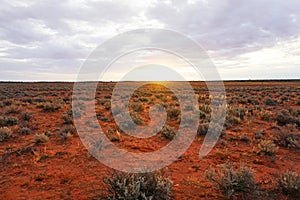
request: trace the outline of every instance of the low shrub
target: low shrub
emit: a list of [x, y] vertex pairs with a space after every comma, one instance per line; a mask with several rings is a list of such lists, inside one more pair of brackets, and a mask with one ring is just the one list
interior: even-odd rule
[[277, 150], [276, 144], [271, 140], [261, 140], [259, 144], [258, 145], [258, 153], [261, 154], [269, 155], [271, 156], [275, 154]]
[[30, 103], [31, 105], [32, 101], [32, 98], [28, 98], [30, 97], [26, 98], [28, 97], [24, 98], [23, 97], [22, 102], [26, 103]]
[[111, 95], [107, 94], [109, 95], [105, 95], [104, 98], [106, 99], [110, 99], [111, 97]]
[[274, 100], [270, 98], [268, 98], [267, 100], [266, 98], [265, 105], [271, 106], [275, 106], [278, 105], [278, 101], [276, 100]]
[[209, 127], [209, 123], [203, 123], [205, 124], [200, 124], [198, 128], [197, 133], [198, 136], [202, 136], [206, 135], [207, 132]]
[[291, 125], [285, 125], [287, 126], [283, 127], [274, 134], [275, 139], [275, 143], [279, 145], [280, 146], [291, 148], [300, 148], [300, 142], [299, 144], [300, 135], [296, 133], [294, 133], [294, 130], [297, 130], [296, 127], [295, 127]]
[[200, 111], [199, 114], [199, 118], [202, 119], [206, 119], [207, 117], [206, 113], [202, 111]]
[[225, 135], [226, 133], [225, 129], [218, 123], [213, 122], [210, 124], [211, 123], [206, 123], [200, 124], [197, 131], [197, 135], [200, 136], [206, 135], [209, 129], [210, 126], [210, 132], [212, 135], [210, 137], [216, 136], [216, 140], [218, 137], [217, 133], [221, 131], [220, 135]]
[[71, 126], [67, 125], [69, 126], [62, 127], [64, 128], [60, 131], [60, 134], [61, 136], [69, 134], [74, 135], [76, 135], [77, 131], [75, 127]]
[[13, 101], [10, 99], [5, 99], [4, 101], [3, 99], [3, 103], [5, 106], [9, 106], [12, 105]]
[[41, 107], [43, 111], [48, 112], [53, 112], [59, 110], [61, 108], [61, 104], [57, 102], [47, 102], [40, 105], [40, 107]]
[[283, 194], [292, 197], [300, 199], [300, 174], [297, 173], [292, 171], [287, 171], [280, 175], [280, 176], [277, 181], [278, 189], [282, 191]]
[[0, 142], [4, 141], [8, 139], [9, 139], [9, 136], [10, 138], [12, 134], [12, 130], [10, 128], [6, 127], [2, 127], [1, 129], [0, 127]]
[[144, 109], [142, 104], [140, 103], [133, 103], [132, 106], [133, 111], [138, 112], [143, 111], [143, 109]]
[[111, 102], [107, 101], [109, 102], [105, 102], [104, 104], [104, 108], [107, 110], [110, 110], [111, 108]]
[[104, 178], [104, 182], [108, 188], [106, 193], [100, 195], [100, 199], [111, 200], [120, 200], [118, 199], [127, 200], [157, 200], [155, 199], [164, 200], [168, 200], [172, 199], [172, 188], [173, 182], [168, 178], [163, 176], [162, 172], [146, 173], [140, 173], [136, 174], [130, 173], [115, 172], [110, 176]]
[[166, 139], [173, 139], [173, 138], [176, 134], [175, 129], [172, 127], [168, 125], [166, 125], [162, 128], [161, 132], [161, 136]]
[[210, 114], [212, 111], [211, 106], [206, 104], [200, 104], [199, 106], [199, 110], [206, 113], [206, 114]]
[[35, 97], [33, 100], [33, 101], [38, 103], [45, 102], [46, 102], [46, 99], [42, 97]]
[[142, 102], [148, 102], [149, 100], [149, 99], [145, 97], [141, 97], [139, 100]]
[[18, 124], [19, 120], [17, 117], [9, 117], [3, 116], [5, 117], [0, 117], [0, 126], [13, 126]]
[[73, 120], [72, 116], [68, 115], [70, 114], [65, 113], [62, 115], [63, 123], [66, 124], [73, 124]]
[[257, 139], [261, 139], [262, 137], [266, 135], [266, 131], [263, 129], [264, 130], [259, 130], [254, 133], [254, 137]]
[[7, 125], [9, 126], [13, 126], [18, 124], [19, 120], [17, 117], [7, 117], [6, 120]]
[[8, 114], [18, 114], [20, 112], [20, 108], [19, 107], [14, 105], [10, 105], [10, 106], [6, 108], [5, 113]]
[[21, 118], [25, 121], [29, 121], [33, 116], [33, 114], [32, 113], [27, 111], [23, 111], [21, 114]]
[[137, 112], [131, 112], [130, 114], [132, 119], [135, 124], [139, 125], [143, 125], [144, 120], [143, 119]]
[[237, 117], [232, 115], [227, 115], [226, 118], [225, 126], [228, 127], [232, 127], [230, 126], [240, 124], [241, 120], [240, 122], [240, 118]]
[[288, 110], [284, 109], [280, 111], [277, 114], [276, 120], [279, 126], [280, 125], [285, 125], [293, 122], [294, 121], [293, 117]]
[[272, 116], [272, 113], [269, 111], [262, 111], [260, 114], [260, 116], [263, 121], [267, 121], [267, 122], [271, 120]]
[[171, 118], [177, 118], [180, 114], [181, 113], [180, 109], [173, 107], [169, 109], [168, 112], [168, 117]]
[[19, 130], [20, 133], [24, 135], [28, 135], [31, 131], [31, 129], [27, 127], [21, 127]]
[[258, 190], [258, 185], [255, 181], [254, 176], [254, 172], [250, 169], [241, 165], [239, 168], [234, 168], [231, 164], [225, 163], [222, 168], [218, 170], [211, 168], [205, 172], [206, 178], [216, 184], [217, 188], [221, 190], [226, 197], [231, 198], [239, 198], [243, 197], [246, 199], [251, 196], [255, 195], [255, 194]]
[[44, 134], [36, 134], [34, 137], [34, 143], [36, 144], [45, 143], [49, 141], [49, 137], [43, 133]]

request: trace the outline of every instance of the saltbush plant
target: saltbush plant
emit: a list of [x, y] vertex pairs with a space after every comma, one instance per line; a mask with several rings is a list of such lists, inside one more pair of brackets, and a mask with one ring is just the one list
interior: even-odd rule
[[32, 130], [28, 127], [21, 127], [19, 130], [20, 133], [24, 135], [28, 135], [31, 131]]
[[59, 110], [62, 106], [61, 102], [57, 101], [53, 102], [47, 102], [41, 103], [38, 105], [36, 106], [39, 108], [43, 108], [41, 109], [45, 112], [53, 112]]
[[277, 150], [276, 143], [275, 145], [274, 141], [270, 140], [261, 140], [258, 145], [258, 153], [260, 154], [271, 155], [269, 156], [275, 155], [275, 154]]
[[293, 122], [294, 120], [293, 116], [291, 114], [288, 110], [284, 109], [280, 111], [277, 114], [276, 120], [279, 125], [285, 125]]
[[23, 111], [21, 114], [21, 119], [23, 119], [25, 121], [29, 121], [33, 116], [33, 114], [31, 112], [27, 111]]
[[255, 194], [258, 190], [258, 184], [255, 182], [253, 170], [250, 169], [242, 165], [238, 168], [236, 168], [231, 164], [228, 163], [224, 164], [222, 168], [218, 170], [211, 167], [210, 169], [205, 172], [206, 178], [214, 183], [217, 187], [217, 188], [221, 190], [226, 197], [231, 198], [245, 198], [245, 199]]
[[277, 181], [278, 189], [282, 191], [283, 194], [292, 197], [300, 199], [300, 174], [289, 170], [281, 174]]
[[139, 103], [133, 103], [132, 106], [133, 111], [138, 112], [143, 111], [144, 107], [143, 109], [143, 104]]
[[34, 143], [37, 144], [44, 143], [48, 142], [49, 138], [48, 136], [43, 133], [41, 134], [36, 134], [34, 137]]
[[0, 115], [0, 126], [13, 126], [18, 124], [19, 120], [17, 117], [5, 117], [7, 116], [1, 117]]
[[278, 105], [278, 101], [276, 100], [274, 100], [270, 98], [269, 98], [265, 100], [265, 105], [271, 106], [275, 106]]
[[180, 109], [176, 108], [177, 107], [173, 107], [169, 109], [168, 112], [168, 117], [171, 118], [178, 118], [178, 116], [179, 116], [181, 112]]
[[166, 139], [173, 139], [173, 138], [176, 134], [175, 129], [172, 127], [168, 125], [165, 125], [161, 131], [161, 136]]
[[20, 108], [18, 106], [14, 105], [11, 105], [7, 107], [5, 112], [7, 113], [5, 114], [18, 114], [20, 112]]
[[172, 197], [172, 188], [173, 182], [168, 178], [163, 176], [163, 173], [159, 172], [147, 173], [138, 173], [136, 174], [132, 173], [116, 172], [116, 171], [110, 176], [104, 178], [104, 182], [108, 188], [106, 193], [100, 195], [100, 199], [111, 200], [157, 200], [170, 200]]
[[296, 126], [292, 125], [287, 125], [283, 127], [274, 134], [275, 139], [275, 143], [279, 145], [280, 146], [291, 148], [300, 148], [300, 144], [299, 139], [300, 139], [300, 135], [293, 131], [297, 130]]
[[9, 136], [10, 138], [12, 134], [12, 130], [10, 128], [6, 127], [2, 127], [1, 129], [0, 127], [0, 142], [4, 141], [8, 139], [9, 139]]
[[65, 113], [62, 115], [63, 123], [66, 124], [73, 124], [73, 120], [72, 116], [67, 113]]
[[197, 133], [198, 136], [202, 136], [206, 135], [207, 132], [209, 127], [209, 123], [202, 123], [204, 124], [200, 124], [198, 128]]

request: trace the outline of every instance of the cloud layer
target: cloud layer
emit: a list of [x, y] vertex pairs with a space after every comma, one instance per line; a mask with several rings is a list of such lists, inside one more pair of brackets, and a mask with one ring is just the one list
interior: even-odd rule
[[57, 0], [49, 1], [42, 1], [34, 0], [26, 1], [2, 0], [0, 10], [0, 80], [74, 80], [80, 66], [95, 47], [104, 41], [122, 32], [139, 28], [165, 28], [173, 30], [188, 36], [198, 42], [206, 50], [217, 66], [221, 75], [225, 79], [290, 78], [300, 78], [300, 0], [253, 0], [249, 1], [239, 0], [226, 0], [222, 1], [216, 0], [164, 1], [153, 0], [147, 1], [109, 1], [78, 0], [62, 1]]

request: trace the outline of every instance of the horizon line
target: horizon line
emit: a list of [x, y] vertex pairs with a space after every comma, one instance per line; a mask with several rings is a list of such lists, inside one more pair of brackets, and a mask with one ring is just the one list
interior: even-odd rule
[[221, 82], [219, 81], [226, 82], [261, 82], [259, 81], [266, 82], [270, 82], [274, 81], [279, 82], [284, 82], [286, 81], [291, 82], [295, 81], [296, 82], [300, 81], [300, 78], [283, 79], [277, 78], [274, 78], [270, 79], [235, 79], [215, 80], [206, 80], [208, 81], [202, 80], [189, 80], [185, 81], [171, 80], [139, 80], [135, 80], [115, 81], [78, 81], [58, 80], [0, 80], [0, 83], [81, 83], [79, 82], [86, 83], [91, 82], [108, 83], [127, 82]]

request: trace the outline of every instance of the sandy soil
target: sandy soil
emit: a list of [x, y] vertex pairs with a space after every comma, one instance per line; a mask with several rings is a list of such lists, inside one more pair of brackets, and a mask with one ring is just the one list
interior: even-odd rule
[[[14, 132], [7, 140], [0, 142], [0, 199], [91, 199], [106, 189], [101, 179], [112, 170], [91, 156], [74, 130], [74, 124], [66, 124], [62, 116], [71, 109], [72, 83], [0, 83], [0, 116], [15, 117], [19, 119], [16, 125], [8, 126]], [[279, 146], [274, 156], [258, 154], [258, 143], [263, 139], [272, 139], [278, 128], [281, 128], [276, 121], [276, 115], [280, 110], [292, 108], [299, 111], [300, 82], [292, 81], [290, 82], [226, 82], [227, 102], [233, 109], [245, 109], [245, 115], [242, 119], [237, 116], [238, 124], [228, 123], [226, 129], [226, 134], [222, 136], [212, 151], [204, 158], [200, 159], [198, 153], [205, 136], [197, 136], [188, 150], [175, 162], [165, 169], [166, 173], [174, 183], [173, 190], [176, 199], [218, 199], [223, 198], [222, 193], [209, 181], [205, 178], [204, 173], [210, 166], [217, 167], [227, 162], [232, 162], [236, 167], [242, 163], [255, 171], [255, 179], [268, 191], [276, 185], [276, 178], [284, 171], [289, 169], [300, 173], [300, 158], [299, 149]], [[100, 83], [96, 101], [99, 122], [104, 130], [113, 129], [112, 133], [108, 137], [117, 138], [114, 144], [121, 148], [134, 152], [149, 152], [154, 151], [166, 145], [171, 141], [157, 135], [148, 139], [137, 139], [120, 131], [120, 135], [115, 131], [116, 127], [110, 109], [106, 109], [104, 104], [108, 101], [115, 83]], [[148, 86], [135, 93], [131, 101], [142, 105], [145, 109], [138, 112], [146, 124], [149, 119], [148, 114], [150, 102], [176, 104], [176, 100], [172, 100], [172, 92], [162, 87]], [[209, 102], [209, 97], [204, 83], [191, 82], [202, 105]], [[44, 101], [58, 103], [61, 107], [51, 112], [43, 110]], [[41, 134], [47, 132], [49, 141], [37, 144], [34, 140], [35, 134]], [[32, 118], [28, 121], [24, 120], [21, 114], [25, 111], [32, 113]], [[176, 128], [178, 124], [178, 119], [169, 119], [168, 124]], [[265, 103], [268, 98], [277, 101], [277, 105], [272, 106]], [[264, 130], [266, 134], [257, 139], [255, 133]], [[200, 120], [200, 124], [209, 121], [209, 112], [207, 116]], [[162, 93], [168, 98], [159, 99], [154, 95]], [[144, 101], [139, 100], [146, 92], [150, 93]], [[21, 133], [24, 126], [30, 129], [28, 133]], [[284, 195], [279, 194], [280, 199], [288, 199]], [[267, 119], [261, 117], [268, 114]], [[89, 100], [83, 100], [87, 105]], [[295, 131], [299, 133], [299, 126]]]

